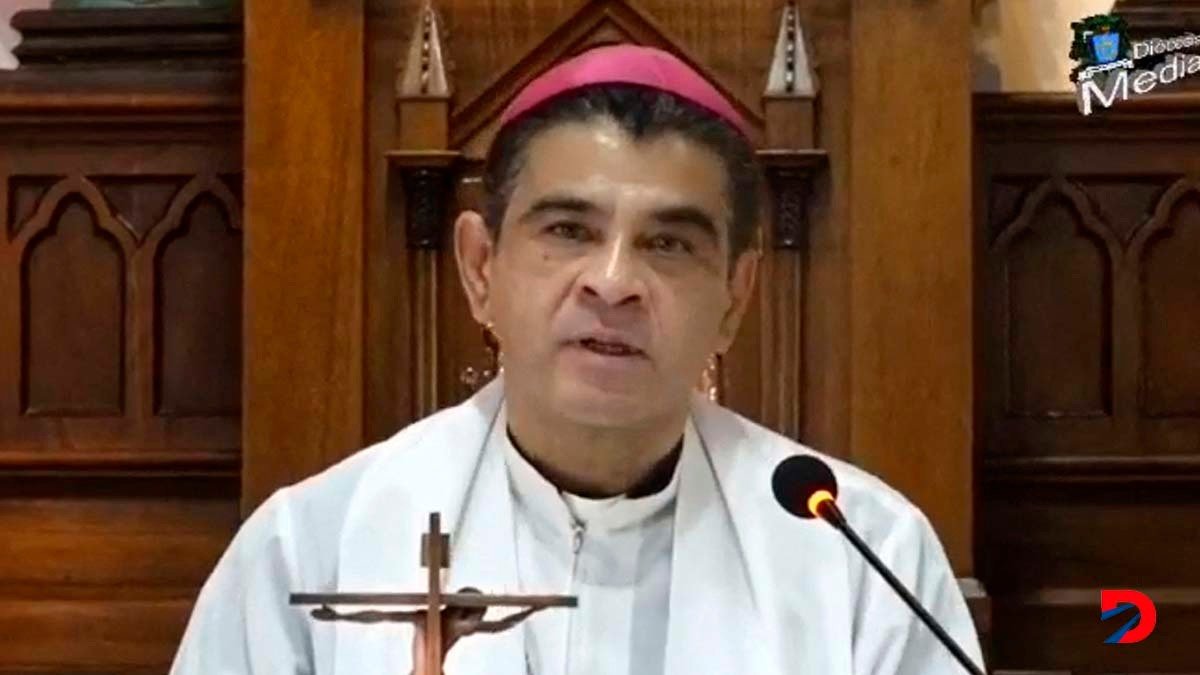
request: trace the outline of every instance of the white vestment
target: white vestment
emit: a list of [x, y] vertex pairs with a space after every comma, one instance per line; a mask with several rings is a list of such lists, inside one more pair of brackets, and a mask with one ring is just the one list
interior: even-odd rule
[[[246, 521], [202, 590], [170, 675], [405, 675], [410, 671], [412, 628], [406, 625], [325, 623], [288, 604], [289, 592], [395, 592], [423, 590], [428, 573], [420, 566], [420, 540], [431, 512], [439, 512], [452, 540], [446, 589], [470, 586], [492, 593], [534, 592], [521, 587], [513, 499], [504, 453], [488, 440], [502, 406], [503, 383], [497, 379], [466, 403], [426, 418], [316, 476], [277, 492]], [[686, 442], [677, 467], [667, 613], [661, 670], [666, 675], [958, 675], [960, 667], [885, 583], [829, 524], [790, 516], [776, 503], [770, 485], [774, 466], [788, 455], [813, 451], [696, 395], [690, 420], [699, 439], [690, 453]], [[826, 457], [840, 485], [839, 505], [861, 536], [979, 664], [982, 660], [971, 618], [936, 534], [919, 510], [880, 480], [844, 462]], [[470, 636], [454, 647], [446, 662], [447, 675], [527, 675], [527, 630], [515, 629], [499, 634]]]
[[[670, 604], [673, 528], [679, 473], [677, 464], [665, 489], [637, 498], [588, 499], [562, 493], [516, 450], [507, 433], [503, 406], [490, 435], [489, 445], [505, 456], [514, 503], [518, 579], [523, 592], [577, 595], [579, 606], [572, 610], [547, 611], [532, 617], [524, 626], [529, 675], [662, 675]], [[683, 453], [704, 453], [693, 425], [687, 424]]]

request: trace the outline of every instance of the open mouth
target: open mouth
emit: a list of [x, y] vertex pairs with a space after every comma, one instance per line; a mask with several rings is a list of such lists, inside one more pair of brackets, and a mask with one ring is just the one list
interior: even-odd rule
[[621, 342], [609, 342], [591, 338], [585, 338], [577, 341], [579, 345], [584, 348], [595, 353], [607, 356], [624, 357], [640, 356], [645, 355], [641, 350]]

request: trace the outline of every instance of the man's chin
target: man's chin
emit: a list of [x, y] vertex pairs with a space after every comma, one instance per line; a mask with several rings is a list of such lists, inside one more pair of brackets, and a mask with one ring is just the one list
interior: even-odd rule
[[659, 396], [645, 388], [616, 390], [591, 386], [583, 383], [573, 383], [563, 388], [554, 404], [562, 414], [579, 423], [594, 426], [616, 427], [635, 426], [654, 415], [663, 402]]

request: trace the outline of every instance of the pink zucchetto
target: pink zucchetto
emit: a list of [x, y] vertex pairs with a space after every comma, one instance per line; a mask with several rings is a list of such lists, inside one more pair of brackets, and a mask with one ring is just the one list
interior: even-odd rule
[[750, 127], [727, 99], [711, 84], [679, 58], [663, 50], [638, 45], [620, 44], [593, 48], [556, 65], [536, 78], [520, 91], [499, 118], [502, 127], [548, 100], [570, 91], [597, 84], [626, 84], [639, 85], [673, 94], [706, 109], [731, 125], [747, 138], [751, 137]]

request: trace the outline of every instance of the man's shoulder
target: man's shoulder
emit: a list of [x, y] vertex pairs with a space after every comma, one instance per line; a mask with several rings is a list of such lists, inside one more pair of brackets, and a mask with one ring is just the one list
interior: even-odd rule
[[440, 426], [453, 421], [455, 408], [448, 408], [409, 424], [388, 438], [360, 450], [322, 471], [298, 482], [279, 489], [254, 512], [241, 529], [236, 542], [241, 553], [253, 557], [262, 546], [275, 540], [284, 546], [283, 550], [296, 558], [292, 563], [298, 566], [298, 574], [314, 588], [327, 588], [337, 573], [342, 538], [352, 518], [354, 500], [366, 482], [380, 471], [388, 472], [429, 461], [426, 448], [433, 445], [421, 442]]
[[[447, 451], [443, 446], [448, 442], [474, 438], [472, 434], [482, 434], [494, 416], [503, 399], [503, 380], [498, 376], [468, 399], [414, 421], [383, 440], [361, 449], [323, 471], [281, 490], [291, 499], [319, 500], [342, 497], [356, 485], [378, 464], [386, 461], [391, 469], [404, 470], [420, 466], [431, 460], [430, 453]], [[431, 438], [437, 442], [422, 442]]]
[[341, 513], [358, 485], [371, 470], [383, 461], [392, 459], [397, 453], [418, 452], [422, 445], [421, 441], [430, 431], [447, 422], [458, 408], [454, 407], [441, 410], [411, 423], [397, 431], [389, 437], [355, 452], [335, 464], [320, 472], [282, 489], [291, 507], [314, 508], [325, 514]]
[[809, 455], [819, 458], [830, 466], [838, 482], [838, 504], [849, 519], [867, 530], [861, 533], [871, 538], [878, 526], [890, 523], [908, 529], [926, 527], [928, 522], [921, 510], [904, 495], [875, 474], [848, 461], [823, 452], [777, 432], [722, 406], [711, 406], [708, 410], [725, 424], [736, 425], [739, 436], [744, 433], [755, 462], [761, 462], [762, 471], [773, 471], [775, 466], [788, 456], [799, 454]]

